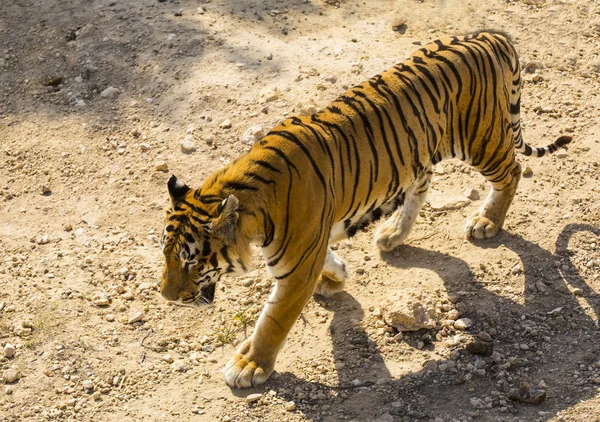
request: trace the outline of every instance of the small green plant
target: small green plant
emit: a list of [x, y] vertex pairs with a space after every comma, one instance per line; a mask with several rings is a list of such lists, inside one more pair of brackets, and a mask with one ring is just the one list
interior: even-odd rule
[[248, 308], [241, 310], [237, 311], [233, 316], [233, 320], [239, 322], [241, 325], [244, 332], [244, 337], [247, 338], [247, 326], [254, 322], [256, 320], [256, 316], [251, 314], [249, 315], [248, 316], [247, 311], [252, 307], [248, 307]]
[[230, 326], [230, 324], [226, 324], [221, 326], [214, 334], [215, 340], [219, 343], [223, 344], [223, 345], [231, 343], [235, 340], [236, 335], [234, 331]]

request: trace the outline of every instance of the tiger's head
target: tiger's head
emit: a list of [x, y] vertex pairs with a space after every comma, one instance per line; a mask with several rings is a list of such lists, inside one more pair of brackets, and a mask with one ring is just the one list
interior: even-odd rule
[[199, 306], [214, 303], [216, 284], [224, 274], [240, 275], [246, 271], [245, 260], [247, 254], [246, 249], [236, 237], [239, 200], [232, 194], [223, 199], [213, 195], [202, 195], [200, 190], [194, 190], [172, 175], [168, 182], [168, 186], [172, 208], [166, 211], [165, 224], [161, 244], [165, 259], [165, 264], [160, 285], [160, 291], [163, 297], [178, 304], [190, 306]]

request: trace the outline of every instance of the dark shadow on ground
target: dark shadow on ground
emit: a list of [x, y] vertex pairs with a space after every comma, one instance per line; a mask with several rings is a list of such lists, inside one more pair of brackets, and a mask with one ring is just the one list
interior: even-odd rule
[[[489, 291], [488, 284], [480, 283], [466, 262], [449, 255], [406, 245], [400, 248], [400, 256], [381, 255], [389, 264], [401, 268], [417, 267], [435, 271], [443, 280], [448, 294], [459, 294], [466, 310], [463, 315], [475, 321], [470, 333], [476, 334], [482, 330], [495, 332], [492, 348], [504, 358], [497, 364], [488, 356], [478, 356], [468, 353], [463, 344], [457, 346], [457, 359], [437, 361], [437, 367], [426, 367], [420, 372], [377, 385], [377, 380], [390, 377], [377, 346], [366, 333], [349, 322], [364, 315], [357, 301], [348, 294], [340, 294], [323, 305], [334, 312], [331, 328], [335, 359], [351, 363], [357, 357], [368, 359], [367, 367], [349, 364], [338, 371], [339, 386], [350, 387], [352, 380], [371, 381], [376, 384], [367, 388], [339, 390], [301, 379], [289, 373], [282, 373], [268, 388], [309, 392], [306, 398], [296, 405], [307, 418], [316, 421], [337, 421], [344, 417], [357, 420], [374, 420], [388, 413], [395, 421], [434, 420], [437, 416], [447, 420], [459, 417], [476, 416], [481, 420], [494, 420], [498, 417], [516, 417], [520, 420], [546, 421], [579, 402], [592, 398], [598, 393], [598, 386], [592, 383], [593, 365], [598, 359], [600, 348], [600, 332], [596, 324], [600, 303], [599, 296], [579, 273], [570, 258], [569, 244], [574, 235], [585, 231], [600, 237], [599, 228], [583, 224], [573, 224], [565, 227], [557, 238], [556, 255], [519, 236], [503, 232], [495, 239], [477, 243], [482, 247], [496, 248], [502, 245], [519, 255], [522, 261], [525, 278], [524, 305]], [[507, 399], [508, 391], [524, 382], [536, 384], [542, 379], [547, 385], [547, 399], [540, 404], [527, 404]], [[584, 312], [576, 297], [566, 290], [567, 285], [583, 289], [581, 297], [589, 303], [588, 315]], [[477, 366], [477, 361], [483, 361], [486, 375], [477, 375], [467, 368], [469, 364]], [[452, 370], [438, 370], [443, 364], [456, 367]], [[317, 392], [325, 393], [326, 399], [316, 397]], [[520, 344], [528, 344], [529, 350], [521, 350]], [[596, 314], [594, 318], [588, 317], [589, 311]], [[555, 266], [556, 260], [561, 262], [560, 267]], [[287, 394], [291, 401], [294, 394]]]

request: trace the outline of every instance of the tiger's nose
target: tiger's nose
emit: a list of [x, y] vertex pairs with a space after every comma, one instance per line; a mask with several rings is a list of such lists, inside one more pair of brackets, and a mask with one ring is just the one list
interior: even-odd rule
[[170, 286], [166, 283], [162, 282], [161, 284], [160, 282], [159, 288], [161, 295], [167, 300], [172, 301], [176, 301], [180, 299], [180, 289], [173, 287]]

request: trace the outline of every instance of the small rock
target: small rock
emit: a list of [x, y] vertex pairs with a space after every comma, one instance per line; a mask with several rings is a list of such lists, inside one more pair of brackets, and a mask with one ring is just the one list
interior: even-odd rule
[[155, 163], [155, 171], [169, 172], [168, 171], [169, 169], [167, 163], [163, 161], [159, 161]]
[[45, 185], [42, 185], [41, 190], [42, 195], [47, 195], [51, 194], [51, 190], [49, 186]]
[[381, 310], [385, 322], [400, 331], [416, 331], [425, 328], [430, 329], [436, 326], [436, 315], [434, 307], [427, 307], [422, 303], [414, 298], [403, 296], [393, 295], [382, 305]]
[[511, 270], [511, 274], [516, 275], [522, 272], [522, 270], [520, 264], [515, 264]]
[[151, 148], [150, 144], [146, 143], [141, 143], [140, 142], [139, 147], [142, 152], [145, 152], [151, 149]]
[[182, 152], [186, 154], [190, 154], [196, 151], [198, 149], [197, 148], [192, 141], [193, 137], [192, 135], [187, 135], [183, 140], [180, 145], [181, 149]]
[[492, 341], [492, 337], [487, 332], [483, 331], [482, 331], [478, 333], [478, 337], [483, 341], [487, 342], [491, 342]]
[[433, 209], [437, 211], [450, 210], [457, 210], [465, 207], [469, 205], [471, 201], [467, 198], [446, 193], [434, 190], [431, 190], [428, 199], [429, 206]]
[[476, 200], [480, 199], [480, 195], [478, 190], [470, 188], [470, 189], [465, 190], [463, 193], [464, 196], [471, 200]]
[[15, 356], [16, 350], [14, 346], [9, 343], [6, 343], [4, 347], [3, 352], [4, 357], [9, 358], [11, 358]]
[[546, 391], [532, 386], [524, 382], [519, 389], [511, 389], [509, 393], [509, 397], [510, 399], [526, 403], [531, 403], [538, 404], [544, 401], [546, 397]]
[[17, 370], [11, 368], [6, 370], [3, 373], [2, 379], [3, 379], [5, 383], [9, 384], [10, 383], [16, 382], [19, 378], [19, 376]]
[[287, 411], [291, 411], [289, 412], [296, 410], [296, 403], [293, 401], [289, 401], [284, 405], [284, 409]]
[[183, 373], [188, 371], [190, 368], [189, 364], [188, 364], [183, 360], [180, 359], [172, 363], [171, 366], [174, 371]]
[[248, 145], [252, 145], [262, 138], [264, 135], [264, 130], [262, 125], [255, 125], [246, 130], [242, 136], [242, 141]]
[[485, 356], [492, 354], [492, 344], [488, 342], [477, 340], [467, 344], [467, 351], [472, 354], [476, 355]]
[[568, 153], [566, 149], [565, 148], [561, 148], [556, 154], [557, 157], [560, 158], [566, 158], [568, 155]]
[[580, 288], [573, 288], [572, 293], [576, 296], [583, 296], [584, 290]]
[[135, 312], [131, 314], [129, 318], [127, 323], [130, 324], [132, 324], [136, 322], [142, 321], [146, 316], [144, 311], [135, 311]]
[[100, 96], [104, 98], [114, 98], [119, 95], [120, 91], [116, 88], [109, 86], [109, 87], [105, 89], [101, 92]]
[[168, 363], [172, 363], [174, 362], [174, 358], [170, 355], [168, 354], [166, 354], [162, 356], [162, 360]]
[[112, 322], [116, 319], [115, 318], [113, 314], [107, 314], [105, 317], [106, 321], [111, 322]]
[[471, 327], [473, 323], [471, 319], [467, 318], [461, 318], [457, 320], [456, 320], [454, 325], [456, 329], [461, 330], [465, 330]]
[[374, 420], [374, 422], [394, 422], [394, 419], [392, 415], [388, 413], [384, 413], [384, 414], [379, 417], [379, 418]]
[[85, 392], [89, 393], [93, 391], [94, 385], [93, 386], [93, 381], [89, 380], [85, 380], [82, 382], [82, 386]]
[[600, 385], [600, 376], [595, 378], [593, 380], [594, 385], [595, 384]]
[[231, 123], [230, 119], [226, 119], [218, 126], [223, 129], [227, 129], [232, 127], [232, 123]]
[[110, 304], [110, 299], [108, 295], [106, 293], [100, 292], [101, 293], [97, 293], [93, 296], [92, 301], [94, 305], [102, 307], [107, 306]]
[[252, 403], [257, 401], [261, 399], [263, 395], [259, 393], [254, 393], [256, 394], [251, 394], [247, 396], [245, 400], [246, 400], [247, 403]]
[[522, 174], [524, 176], [529, 176], [533, 174], [533, 170], [528, 166], [527, 166], [523, 169]]

